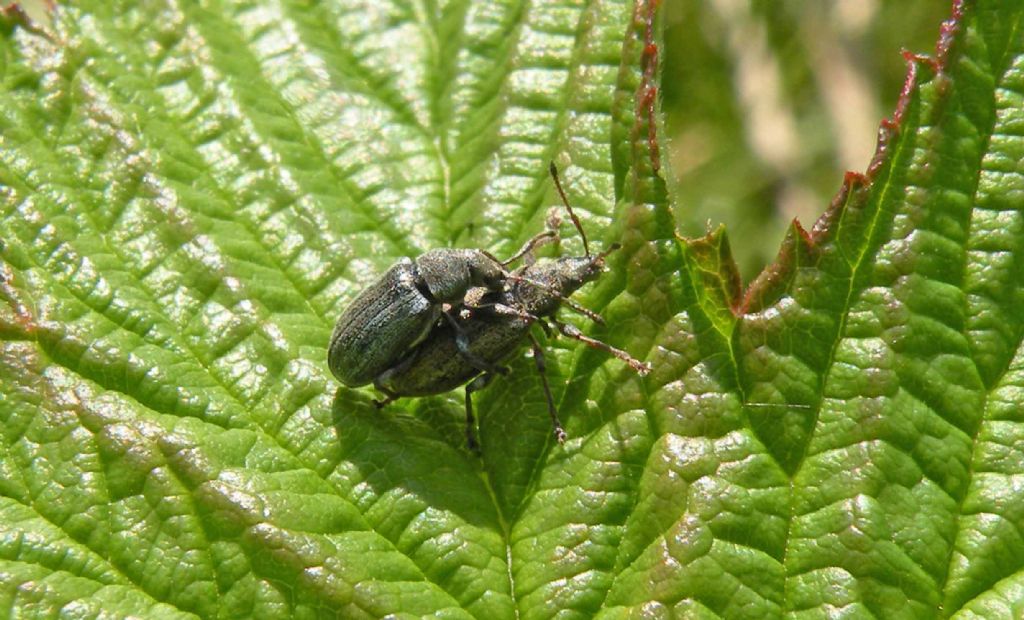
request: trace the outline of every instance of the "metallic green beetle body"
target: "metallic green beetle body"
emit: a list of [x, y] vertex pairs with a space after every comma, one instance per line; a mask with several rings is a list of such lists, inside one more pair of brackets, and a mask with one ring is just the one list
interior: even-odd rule
[[[554, 315], [563, 300], [586, 283], [598, 278], [604, 266], [604, 256], [567, 257], [551, 260], [542, 260], [514, 272], [516, 279], [501, 290], [485, 298], [489, 304], [457, 320], [458, 329], [464, 333], [470, 353], [494, 365], [505, 361], [524, 346], [531, 326], [536, 320]], [[381, 375], [374, 385], [383, 393], [396, 396], [423, 396], [443, 393], [465, 384], [481, 373], [480, 368], [468, 362], [465, 356], [459, 354], [453, 325], [441, 324], [401, 363]], [[503, 313], [495, 308], [517, 308], [521, 314]]]
[[563, 335], [614, 355], [643, 375], [651, 368], [623, 351], [586, 336], [576, 328], [553, 318], [563, 303], [600, 322], [600, 317], [568, 299], [577, 289], [601, 275], [608, 252], [618, 248], [617, 244], [599, 255], [591, 255], [583, 228], [568, 202], [552, 162], [550, 172], [563, 203], [581, 237], [586, 255], [533, 262], [511, 273], [504, 269], [509, 263], [531, 253], [534, 248], [557, 235], [552, 229], [531, 238], [517, 254], [502, 263], [483, 250], [433, 250], [413, 261], [405, 258], [359, 295], [338, 319], [329, 347], [328, 362], [333, 375], [352, 388], [371, 382], [387, 397], [378, 407], [403, 396], [422, 396], [442, 393], [466, 384], [466, 433], [470, 448], [476, 450], [471, 393], [487, 385], [495, 375], [509, 372], [499, 365], [529, 341], [542, 382], [557, 440], [565, 439], [545, 374], [543, 350], [529, 330], [536, 321], [546, 328], [549, 318]]
[[606, 252], [595, 256], [571, 257], [540, 261], [513, 272], [502, 290], [485, 295], [482, 307], [462, 313], [457, 321], [439, 325], [399, 363], [379, 376], [373, 385], [388, 398], [383, 404], [404, 396], [423, 396], [443, 393], [466, 384], [465, 398], [467, 442], [471, 450], [479, 450], [475, 436], [471, 394], [487, 385], [495, 376], [494, 372], [481, 370], [479, 361], [495, 367], [512, 356], [528, 342], [532, 345], [533, 355], [542, 383], [556, 439], [562, 443], [566, 435], [560, 423], [546, 376], [543, 349], [530, 332], [532, 324], [550, 319], [562, 334], [621, 359], [642, 376], [650, 371], [650, 366], [635, 359], [626, 352], [584, 335], [574, 326], [560, 322], [553, 317], [563, 303], [571, 303], [568, 297], [585, 284], [596, 279], [604, 268]]
[[507, 273], [501, 263], [482, 250], [437, 249], [426, 252], [414, 261], [406, 257], [395, 264], [380, 278], [361, 292], [339, 317], [328, 347], [328, 365], [335, 377], [350, 388], [366, 385], [397, 362], [410, 349], [423, 339], [438, 322], [444, 304], [460, 304], [470, 287], [500, 288]]

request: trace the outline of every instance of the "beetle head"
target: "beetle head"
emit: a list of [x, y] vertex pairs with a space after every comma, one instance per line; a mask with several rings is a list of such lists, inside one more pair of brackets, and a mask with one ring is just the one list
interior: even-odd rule
[[597, 279], [604, 270], [607, 255], [621, 246], [614, 244], [601, 254], [578, 257], [563, 257], [552, 260], [543, 260], [518, 271], [512, 279], [517, 280], [513, 290], [517, 301], [524, 311], [538, 316], [554, 314], [563, 300], [587, 283]]

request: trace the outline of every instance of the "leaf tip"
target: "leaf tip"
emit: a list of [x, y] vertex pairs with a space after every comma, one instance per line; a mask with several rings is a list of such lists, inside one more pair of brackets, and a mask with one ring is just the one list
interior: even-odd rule
[[51, 17], [57, 6], [55, 0], [44, 0], [40, 7], [33, 4], [31, 8], [26, 8], [22, 2], [12, 2], [0, 7], [0, 19], [5, 27], [10, 28], [20, 26], [33, 33], [43, 34], [51, 22]]
[[722, 297], [720, 303], [725, 303], [734, 314], [738, 314], [742, 301], [742, 280], [732, 254], [725, 226], [721, 224], [714, 229], [709, 229], [702, 237], [688, 238], [676, 235], [685, 245], [698, 267], [706, 273], [713, 274], [718, 283], [714, 288], [720, 288]]
[[791, 222], [776, 259], [762, 271], [748, 287], [739, 308], [740, 313], [756, 312], [778, 299], [787, 288], [791, 277], [798, 265], [813, 262], [817, 253], [817, 242], [813, 233], [809, 233], [795, 217]]
[[877, 148], [865, 175], [872, 180], [886, 161], [889, 151], [889, 146], [900, 131], [914, 92], [920, 84], [921, 78], [919, 71], [923, 66], [932, 76], [943, 76], [950, 60], [951, 52], [965, 12], [964, 0], [953, 0], [950, 19], [943, 22], [934, 55], [917, 54], [906, 50], [901, 52], [908, 65], [907, 73], [892, 116], [883, 120], [880, 125]]

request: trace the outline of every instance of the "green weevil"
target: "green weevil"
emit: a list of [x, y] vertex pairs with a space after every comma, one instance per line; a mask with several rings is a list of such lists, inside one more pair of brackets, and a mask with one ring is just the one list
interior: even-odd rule
[[[568, 297], [585, 284], [598, 278], [604, 269], [606, 255], [620, 247], [614, 244], [603, 253], [591, 254], [578, 219], [573, 214], [573, 220], [582, 238], [585, 250], [585, 256], [541, 260], [523, 266], [505, 278], [504, 285], [498, 290], [480, 291], [480, 300], [472, 307], [464, 308], [451, 320], [440, 323], [429, 332], [424, 340], [374, 380], [374, 385], [386, 398], [379, 407], [403, 396], [423, 396], [443, 393], [465, 384], [466, 437], [471, 450], [478, 451], [474, 430], [472, 393], [486, 386], [503, 368], [499, 365], [513, 355], [529, 340], [540, 377], [556, 439], [561, 443], [566, 436], [560, 421], [546, 376], [543, 349], [530, 330], [535, 322], [549, 331], [545, 320], [551, 320], [562, 334], [617, 357], [642, 376], [650, 371], [650, 365], [637, 360], [624, 351], [585, 335], [575, 326], [558, 321], [554, 316], [563, 303], [599, 321], [598, 316], [572, 302]], [[551, 173], [567, 209], [572, 212], [559, 183], [556, 169], [552, 163]]]

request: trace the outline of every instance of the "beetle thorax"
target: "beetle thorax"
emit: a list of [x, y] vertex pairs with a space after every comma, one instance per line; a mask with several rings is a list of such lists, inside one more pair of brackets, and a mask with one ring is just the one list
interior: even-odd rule
[[480, 286], [492, 290], [499, 289], [504, 280], [505, 272], [503, 267], [487, 254], [479, 250], [471, 249], [435, 249], [425, 253], [416, 260], [419, 275], [430, 297], [440, 302], [452, 303], [461, 302], [468, 289], [474, 286]]
[[597, 278], [602, 272], [604, 265], [604, 258], [596, 255], [588, 257], [565, 257], [552, 260], [542, 260], [521, 270], [517, 274], [522, 279], [514, 284], [513, 289], [517, 304], [524, 311], [537, 316], [552, 315], [559, 307], [563, 298], [568, 297], [585, 284]]

